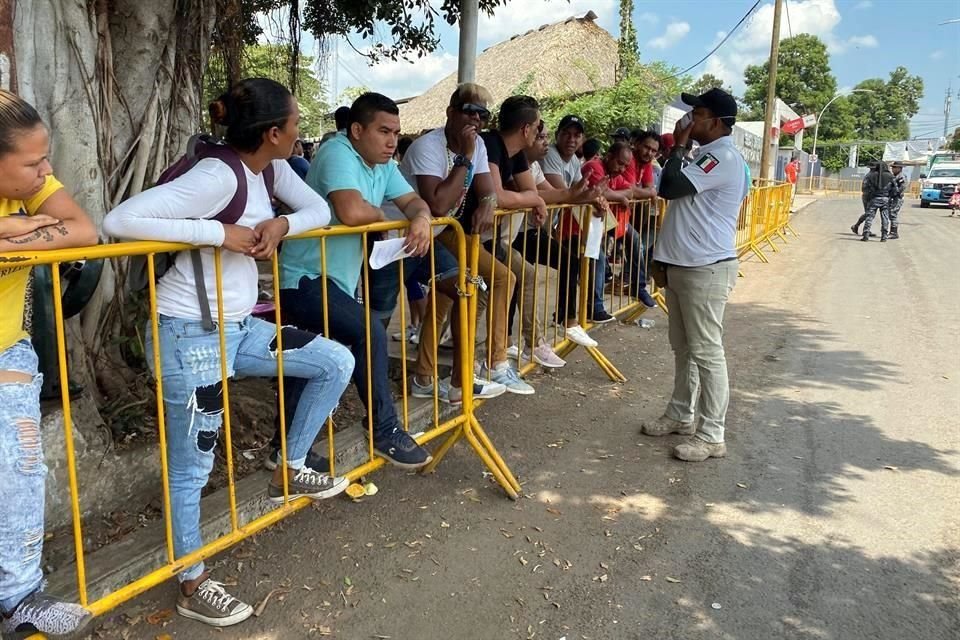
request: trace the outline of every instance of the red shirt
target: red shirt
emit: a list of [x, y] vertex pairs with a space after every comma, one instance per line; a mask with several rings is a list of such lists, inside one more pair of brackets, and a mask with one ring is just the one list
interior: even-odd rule
[[629, 165], [623, 174], [631, 186], [639, 184], [643, 187], [649, 187], [654, 185], [654, 176], [652, 163], [647, 163], [641, 166], [635, 156], [633, 156]]
[[[581, 173], [587, 181], [588, 186], [593, 187], [599, 183], [605, 178], [609, 177], [609, 189], [616, 191], [625, 190], [631, 188], [633, 184], [627, 170], [619, 174], [610, 176], [607, 171], [601, 159], [597, 157], [584, 164], [581, 168]], [[630, 208], [621, 204], [611, 203], [611, 209], [617, 218], [616, 237], [618, 238], [623, 236], [630, 217]], [[565, 239], [571, 235], [579, 235], [579, 224], [572, 214], [568, 214], [561, 225], [560, 236]]]

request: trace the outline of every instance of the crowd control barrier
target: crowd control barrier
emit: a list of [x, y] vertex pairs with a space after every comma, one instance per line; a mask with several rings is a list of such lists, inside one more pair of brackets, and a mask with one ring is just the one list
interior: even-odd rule
[[[309, 498], [289, 499], [286, 462], [283, 466], [284, 500], [278, 507], [244, 523], [238, 514], [228, 371], [221, 309], [217, 313], [223, 395], [223, 425], [230, 531], [184, 557], [174, 553], [167, 454], [154, 259], [158, 254], [187, 250], [193, 246], [154, 242], [125, 242], [56, 251], [0, 254], [0, 265], [51, 266], [52, 298], [72, 513], [78, 601], [99, 616], [170, 578], [191, 565], [223, 551], [311, 504]], [[455, 339], [453, 361], [462, 384], [462, 406], [446, 412], [438, 383], [433, 385], [432, 419], [422, 432], [413, 434], [419, 444], [437, 442], [432, 462], [420, 471], [430, 474], [458, 442], [464, 439], [507, 495], [516, 500], [522, 488], [476, 417], [472, 382], [483, 361], [489, 367], [513, 335], [518, 344], [517, 367], [522, 376], [536, 366], [531, 350], [542, 341], [563, 358], [578, 346], [566, 336], [566, 326], [577, 324], [587, 330], [595, 326], [595, 313], [600, 307], [622, 322], [633, 322], [649, 308], [638, 300], [638, 289], [645, 288], [655, 304], [668, 313], [663, 294], [651, 278], [653, 248], [668, 210], [664, 200], [631, 201], [602, 211], [591, 205], [553, 205], [542, 220], [531, 210], [498, 210], [493, 231], [486, 236], [466, 236], [456, 219], [436, 218], [432, 225], [447, 228], [431, 238], [428, 286], [428, 310], [419, 339], [417, 370], [441, 379], [438, 345], [445, 316], [449, 313]], [[149, 276], [149, 327], [155, 348], [148, 355], [154, 366], [165, 543], [165, 562], [121, 587], [105, 593], [89, 593], [80, 502], [83, 484], [76, 472], [60, 264], [84, 260], [119, 260], [146, 255]], [[796, 235], [790, 224], [791, 184], [754, 187], [742, 205], [736, 233], [738, 256], [751, 254], [768, 263], [764, 250], [781, 251], [775, 241], [787, 242], [786, 231]], [[361, 227], [327, 227], [297, 237], [314, 239], [321, 244], [319, 271], [326, 274], [326, 245], [330, 238], [353, 235], [362, 243], [364, 263], [356, 296], [363, 304], [366, 353], [366, 406], [372, 406], [371, 361], [371, 330], [379, 319], [370, 305], [371, 282], [379, 277], [368, 264], [372, 241], [391, 234], [403, 234], [408, 222], [383, 222]], [[402, 336], [400, 343], [400, 419], [405, 430], [411, 430], [408, 359], [412, 349], [404, 330], [409, 312], [403, 285], [411, 275], [403, 259], [394, 265], [399, 272], [397, 308]], [[332, 473], [357, 480], [386, 464], [373, 450], [374, 412], [366, 411], [366, 460], [343, 474], [336, 469], [338, 431], [332, 418], [326, 421], [326, 445]], [[271, 259], [276, 336], [277, 408], [282, 425], [286, 418], [283, 333], [284, 317], [280, 293], [279, 260], [276, 251]], [[598, 347], [584, 347], [603, 373], [615, 382], [627, 379]], [[457, 260], [457, 274], [437, 274], [434, 257], [441, 244]], [[335, 284], [321, 275], [323, 335], [330, 336], [328, 292]], [[217, 301], [223, 298], [221, 251], [214, 250]], [[491, 270], [479, 268], [484, 251], [498, 259]], [[286, 436], [281, 437], [282, 460], [286, 460]], [[485, 339], [478, 341], [479, 324], [485, 325]], [[593, 225], [601, 242], [585, 233]]]

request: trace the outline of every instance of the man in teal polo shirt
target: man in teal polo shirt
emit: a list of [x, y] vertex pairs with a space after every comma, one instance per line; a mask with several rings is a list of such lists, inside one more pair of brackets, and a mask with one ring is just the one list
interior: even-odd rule
[[[326, 239], [327, 315], [329, 330], [325, 332], [321, 244], [319, 238], [285, 241], [281, 255], [281, 303], [288, 321], [303, 329], [321, 333], [350, 347], [356, 359], [353, 379], [362, 401], [372, 413], [374, 450], [395, 466], [410, 469], [420, 468], [431, 461], [431, 456], [402, 429], [394, 406], [388, 374], [388, 356], [386, 330], [382, 323], [372, 319], [367, 328], [365, 309], [355, 296], [363, 266], [363, 240], [361, 235], [331, 236]], [[390, 200], [412, 221], [405, 245], [408, 255], [423, 256], [430, 250], [432, 213], [426, 203], [415, 193], [392, 160], [400, 130], [398, 110], [394, 102], [381, 94], [365, 93], [351, 105], [348, 126], [320, 148], [307, 175], [307, 183], [325, 198], [330, 206], [333, 225], [362, 226], [386, 219], [379, 205], [385, 200]], [[287, 415], [293, 415], [303, 387], [298, 379], [285, 380]], [[274, 452], [267, 462], [267, 468], [279, 458]], [[275, 448], [279, 448], [279, 431], [274, 440]], [[369, 363], [367, 357], [367, 336], [369, 328]]]

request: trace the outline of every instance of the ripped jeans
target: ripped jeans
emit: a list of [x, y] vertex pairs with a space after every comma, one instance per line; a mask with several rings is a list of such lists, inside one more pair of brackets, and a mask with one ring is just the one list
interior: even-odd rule
[[[222, 422], [223, 404], [219, 337], [217, 331], [207, 332], [199, 321], [181, 319], [160, 315], [159, 330], [172, 518], [175, 555], [179, 558], [202, 547], [200, 527], [200, 497], [214, 464], [214, 451]], [[337, 404], [351, 377], [355, 361], [349, 350], [338, 343], [292, 327], [282, 329], [284, 371], [287, 376], [307, 379], [287, 437], [287, 463], [292, 470], [301, 468], [316, 436]], [[228, 377], [276, 377], [276, 326], [251, 316], [240, 322], [227, 322], [224, 327]], [[196, 579], [204, 572], [204, 563], [197, 563], [180, 574], [180, 581]], [[146, 350], [148, 363], [153, 366], [151, 331], [148, 326]]]
[[26, 374], [32, 378], [32, 382], [0, 382], [0, 612], [10, 612], [26, 597], [39, 588], [43, 580], [41, 556], [44, 533], [44, 512], [46, 467], [43, 460], [40, 433], [40, 406], [39, 397], [42, 379], [37, 370], [38, 360], [29, 341], [21, 340], [0, 353], [0, 371]]

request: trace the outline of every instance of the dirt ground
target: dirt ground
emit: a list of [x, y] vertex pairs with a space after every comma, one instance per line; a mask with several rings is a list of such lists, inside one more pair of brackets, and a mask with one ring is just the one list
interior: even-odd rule
[[673, 362], [667, 339], [667, 318], [656, 311], [654, 329], [611, 325], [596, 332], [602, 348], [630, 379], [623, 386], [609, 383], [582, 350], [573, 353], [565, 370], [534, 376], [535, 397], [503, 397], [481, 409], [480, 418], [523, 485], [525, 496], [515, 504], [503, 496], [466, 446], [458, 446], [430, 478], [387, 469], [373, 477], [381, 492], [356, 504], [341, 498], [323, 502], [213, 560], [216, 576], [261, 613], [231, 630], [213, 630], [173, 614], [175, 585], [164, 584], [105, 617], [94, 637], [270, 640], [327, 637], [350, 639], [678, 639], [943, 640], [960, 638], [960, 280], [957, 276], [960, 222], [939, 209], [921, 210], [908, 201], [898, 242], [859, 243], [847, 228], [859, 213], [853, 200], [819, 202], [799, 214], [795, 226], [800, 234], [767, 264], [747, 262], [728, 311], [726, 341], [732, 386], [727, 459], [692, 465], [670, 458], [672, 440], [639, 436], [640, 421], [660, 415], [671, 387]]

